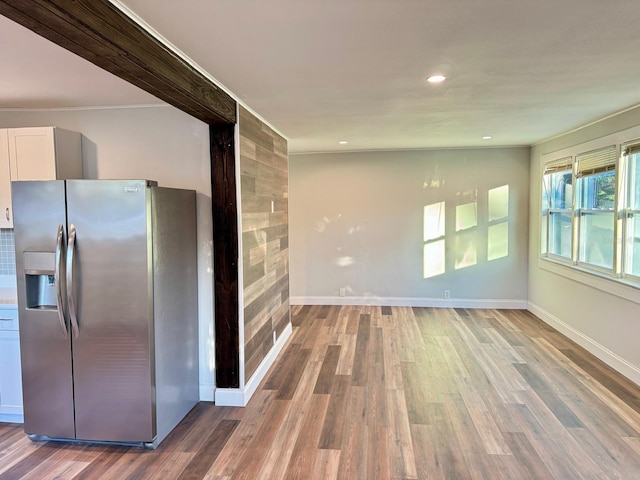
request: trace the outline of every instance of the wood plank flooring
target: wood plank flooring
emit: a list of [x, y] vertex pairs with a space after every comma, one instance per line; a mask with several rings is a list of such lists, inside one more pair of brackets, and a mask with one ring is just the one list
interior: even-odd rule
[[154, 452], [135, 448], [56, 443], [31, 443], [18, 425], [0, 424], [0, 480], [42, 479], [184, 479], [203, 480], [234, 479], [640, 479], [640, 389], [526, 311], [413, 308], [403, 307], [293, 306], [294, 335], [246, 408], [218, 407], [202, 401]]

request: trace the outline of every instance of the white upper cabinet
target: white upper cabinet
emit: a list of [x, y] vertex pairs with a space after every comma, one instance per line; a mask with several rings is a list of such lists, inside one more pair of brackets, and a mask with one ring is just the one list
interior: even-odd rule
[[9, 162], [8, 131], [0, 129], [0, 214], [0, 228], [12, 228], [13, 224], [11, 206], [11, 179]]
[[12, 228], [13, 222], [11, 207], [11, 181], [34, 180], [49, 180], [83, 178], [81, 134], [55, 127], [32, 127], [30, 128], [15, 128], [0, 130], [0, 228]]

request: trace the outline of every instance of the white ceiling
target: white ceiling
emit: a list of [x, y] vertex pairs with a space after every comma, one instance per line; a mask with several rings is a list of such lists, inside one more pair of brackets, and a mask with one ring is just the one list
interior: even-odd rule
[[[640, 103], [640, 31], [632, 23], [640, 14], [639, 0], [482, 0], [180, 0], [122, 0], [125, 5], [287, 137], [291, 152], [484, 146], [529, 145]], [[67, 107], [159, 103], [157, 99], [92, 66], [3, 18], [0, 22], [0, 107]], [[443, 73], [449, 77], [444, 84], [430, 85], [424, 80], [432, 73]], [[493, 135], [492, 141], [481, 140], [483, 135]]]
[[122, 80], [30, 31], [24, 27], [0, 15], [0, 108], [6, 109], [21, 108], [72, 108], [94, 106], [112, 106], [162, 103], [159, 99]]

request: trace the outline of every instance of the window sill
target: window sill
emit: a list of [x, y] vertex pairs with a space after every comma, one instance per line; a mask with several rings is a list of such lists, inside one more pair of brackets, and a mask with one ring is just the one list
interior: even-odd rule
[[579, 283], [584, 284], [605, 292], [625, 299], [635, 303], [640, 304], [640, 285], [624, 280], [626, 279], [613, 278], [603, 274], [577, 266], [569, 265], [554, 260], [549, 258], [539, 257], [538, 265], [541, 269], [564, 277]]

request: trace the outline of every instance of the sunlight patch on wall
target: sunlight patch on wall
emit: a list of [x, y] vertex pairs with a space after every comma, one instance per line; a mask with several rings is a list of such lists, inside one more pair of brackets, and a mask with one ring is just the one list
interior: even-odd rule
[[477, 202], [468, 203], [456, 206], [456, 231], [464, 230], [470, 228], [477, 226]]
[[490, 261], [509, 256], [508, 255], [508, 222], [504, 222], [490, 226], [488, 230], [488, 245], [487, 260]]
[[508, 246], [508, 227], [509, 205], [509, 186], [506, 185], [489, 190], [488, 195], [488, 215], [489, 225], [487, 235], [487, 262], [501, 258], [507, 257], [509, 253]]
[[457, 235], [455, 245], [455, 253], [456, 257], [455, 262], [455, 269], [457, 270], [476, 265], [477, 263], [477, 251], [475, 238], [477, 233], [475, 231], [471, 231]]
[[428, 278], [445, 273], [445, 242], [444, 238], [445, 232], [445, 202], [438, 202], [424, 207], [423, 218], [423, 241], [425, 242], [423, 256], [423, 277]]
[[[478, 200], [478, 189], [469, 189], [456, 193], [455, 209], [449, 208], [448, 213], [444, 201], [430, 204], [423, 207], [423, 275], [425, 279], [446, 273], [448, 269], [460, 270], [509, 256], [509, 216], [510, 204], [509, 199], [510, 189], [508, 184], [481, 192], [486, 195], [486, 203]], [[445, 221], [447, 214], [449, 218]]]
[[508, 217], [509, 211], [509, 185], [505, 185], [490, 190], [488, 191], [488, 218], [489, 222], [502, 219]]
[[456, 212], [455, 225], [457, 234], [455, 240], [455, 255], [454, 268], [457, 270], [472, 266], [477, 264], [477, 253], [476, 240], [478, 220], [477, 211], [477, 201], [456, 205]]
[[434, 204], [428, 205], [424, 207], [424, 231], [423, 238], [424, 242], [445, 236], [445, 202], [440, 202]]
[[353, 265], [356, 263], [354, 258], [350, 256], [343, 256], [336, 259], [336, 264], [340, 267], [345, 267]]
[[423, 259], [424, 257], [424, 278], [428, 278], [445, 273], [445, 242], [443, 238], [434, 242], [426, 243], [424, 246]]

